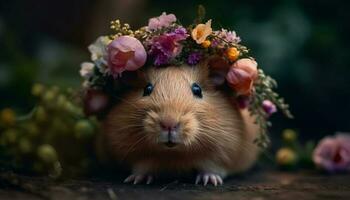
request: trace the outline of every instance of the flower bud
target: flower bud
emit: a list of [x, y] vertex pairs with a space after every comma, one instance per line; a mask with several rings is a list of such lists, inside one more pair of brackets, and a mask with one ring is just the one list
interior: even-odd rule
[[202, 44], [201, 42], [202, 47], [207, 48], [209, 48], [211, 44], [211, 41], [209, 40], [205, 40]]
[[43, 96], [43, 98], [44, 102], [49, 104], [50, 103], [51, 103], [55, 100], [56, 96], [56, 92], [52, 90], [49, 90], [45, 92]]
[[297, 137], [297, 133], [294, 130], [290, 129], [285, 129], [282, 134], [282, 137], [283, 141], [288, 142], [288, 143], [293, 142], [295, 141]]
[[37, 83], [32, 86], [32, 90], [31, 91], [32, 95], [37, 97], [43, 94], [45, 90], [45, 87], [41, 84]]
[[1, 123], [5, 125], [6, 126], [11, 126], [15, 124], [16, 120], [16, 116], [15, 112], [11, 109], [10, 108], [6, 108], [2, 110], [0, 114], [0, 119]]
[[274, 104], [269, 100], [264, 100], [262, 104], [262, 106], [268, 117], [272, 115], [273, 113], [277, 112], [277, 108], [276, 108], [275, 104]]
[[236, 49], [238, 48], [232, 47], [230, 48], [228, 48], [226, 52], [226, 55], [229, 60], [232, 61], [232, 62], [237, 60], [240, 54], [240, 52]]
[[63, 109], [65, 104], [67, 101], [67, 99], [65, 95], [60, 94], [57, 99], [57, 106], [60, 110], [62, 108]]
[[282, 148], [278, 150], [276, 154], [276, 161], [278, 165], [283, 166], [291, 166], [295, 165], [297, 160], [297, 156], [295, 152], [292, 149], [288, 148]]
[[248, 96], [252, 93], [254, 85], [254, 83], [258, 76], [257, 67], [257, 63], [253, 60], [248, 58], [244, 58], [236, 61], [230, 68], [226, 76], [226, 79], [230, 87], [239, 95], [243, 95]]
[[47, 164], [51, 164], [57, 161], [58, 159], [56, 150], [50, 145], [48, 144], [44, 144], [40, 146], [39, 146], [37, 150], [37, 155], [41, 161], [42, 161]]
[[81, 109], [78, 107], [77, 107], [72, 103], [68, 101], [67, 100], [63, 106], [65, 111], [66, 111], [71, 114], [76, 115], [81, 115], [83, 114]]
[[87, 138], [91, 137], [94, 133], [94, 128], [92, 124], [87, 120], [80, 120], [75, 124], [74, 131], [75, 129], [75, 134], [76, 138]]

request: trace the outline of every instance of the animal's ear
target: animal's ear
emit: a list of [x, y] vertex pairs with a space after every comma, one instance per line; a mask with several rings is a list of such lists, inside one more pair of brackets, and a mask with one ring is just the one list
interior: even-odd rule
[[213, 57], [211, 57], [206, 60], [203, 64], [202, 69], [205, 65], [206, 71], [207, 69], [206, 75], [207, 73], [207, 78], [209, 77], [210, 82], [214, 85], [217, 86], [221, 86], [225, 83], [226, 77], [226, 75], [230, 67], [229, 63], [221, 57], [217, 56]]

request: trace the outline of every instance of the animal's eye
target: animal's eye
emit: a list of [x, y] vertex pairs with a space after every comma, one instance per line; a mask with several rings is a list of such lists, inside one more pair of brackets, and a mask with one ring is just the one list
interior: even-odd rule
[[202, 89], [201, 88], [197, 83], [193, 83], [191, 87], [193, 95], [195, 95], [197, 97], [201, 98], [203, 97], [202, 93]]
[[143, 96], [148, 96], [152, 93], [154, 86], [150, 83], [148, 83], [145, 87], [144, 89]]

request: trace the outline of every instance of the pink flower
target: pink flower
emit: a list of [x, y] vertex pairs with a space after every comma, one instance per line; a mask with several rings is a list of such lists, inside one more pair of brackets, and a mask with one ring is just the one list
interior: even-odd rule
[[111, 42], [107, 47], [107, 56], [108, 70], [111, 75], [115, 76], [119, 76], [124, 71], [134, 71], [141, 67], [145, 64], [147, 58], [147, 54], [141, 42], [135, 38], [130, 36], [120, 36]]
[[[218, 31], [214, 31], [213, 34], [218, 37], [226, 41], [231, 43], [235, 43], [238, 44], [241, 40], [239, 36], [238, 37], [235, 31], [229, 31], [225, 29], [222, 29]], [[216, 38], [212, 40], [212, 46], [217, 47], [215, 46], [222, 47], [226, 44], [223, 41]]]
[[313, 160], [315, 165], [329, 172], [344, 171], [350, 171], [350, 135], [346, 134], [337, 134], [336, 136], [330, 137], [326, 137], [319, 142], [313, 153]]
[[157, 17], [149, 19], [148, 28], [150, 30], [155, 30], [170, 26], [172, 23], [176, 21], [176, 18], [174, 14], [170, 14], [168, 15], [164, 12], [158, 17]]
[[276, 108], [275, 104], [274, 104], [269, 100], [264, 100], [262, 104], [262, 106], [267, 115], [267, 116], [271, 116], [273, 113], [277, 112], [277, 108]]
[[236, 61], [230, 68], [226, 76], [226, 79], [230, 87], [235, 90], [238, 95], [250, 95], [252, 91], [254, 82], [257, 78], [258, 75], [257, 70], [257, 63], [253, 60], [248, 58], [244, 58]]

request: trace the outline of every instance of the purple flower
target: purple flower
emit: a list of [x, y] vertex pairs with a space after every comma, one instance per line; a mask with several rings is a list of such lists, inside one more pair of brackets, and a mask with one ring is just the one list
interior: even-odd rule
[[185, 40], [189, 35], [187, 34], [187, 30], [183, 27], [179, 27], [177, 28], [173, 31], [169, 33], [166, 34], [169, 36], [174, 37], [174, 39], [178, 41]]
[[189, 65], [194, 65], [198, 64], [202, 57], [201, 53], [197, 52], [195, 52], [191, 53], [188, 57], [187, 62]]
[[219, 43], [220, 45], [222, 41], [217, 39], [213, 39], [211, 43], [212, 48], [213, 47], [215, 47], [219, 46]]
[[220, 31], [215, 31], [214, 34], [229, 42], [235, 43], [239, 43], [241, 40], [239, 36], [238, 37], [235, 31], [229, 31], [225, 29], [221, 29]]
[[150, 50], [149, 54], [154, 58], [154, 64], [157, 66], [168, 64], [170, 60], [174, 58], [181, 53], [182, 47], [181, 43], [180, 42], [184, 40], [188, 37], [188, 35], [186, 31], [187, 30], [182, 27], [180, 27], [171, 32], [161, 35], [155, 37], [149, 42], [150, 46]]
[[164, 12], [158, 17], [156, 17], [149, 19], [148, 28], [150, 30], [155, 30], [170, 26], [172, 23], [176, 21], [176, 18], [174, 14], [170, 14], [168, 15]]
[[[215, 31], [213, 32], [216, 36], [221, 38], [228, 42], [232, 43], [236, 43], [236, 44], [240, 42], [241, 40], [239, 36], [238, 37], [235, 31], [229, 31], [225, 29], [221, 29], [220, 31]], [[223, 41], [218, 39], [214, 39], [212, 42], [212, 46], [214, 47], [218, 46], [222, 46], [224, 45]]]
[[350, 134], [337, 134], [336, 136], [330, 137], [331, 136], [326, 137], [319, 142], [313, 153], [313, 160], [316, 166], [325, 170], [329, 172], [346, 171], [350, 171]]
[[262, 104], [264, 111], [266, 112], [267, 116], [271, 116], [273, 113], [277, 112], [277, 108], [276, 107], [272, 102], [268, 100], [264, 100]]

